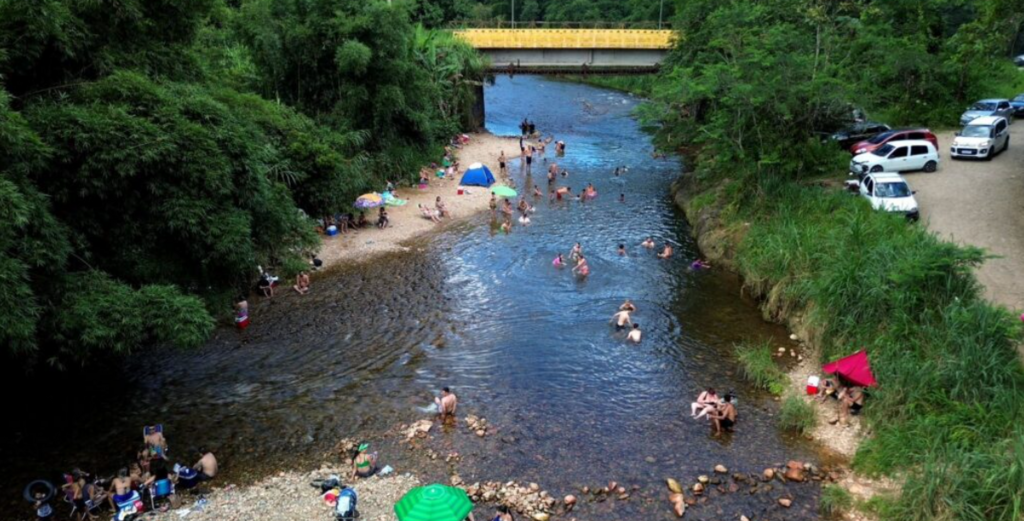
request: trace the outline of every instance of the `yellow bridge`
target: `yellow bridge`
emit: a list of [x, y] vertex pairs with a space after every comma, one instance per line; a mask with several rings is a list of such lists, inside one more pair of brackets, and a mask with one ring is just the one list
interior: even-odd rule
[[478, 49], [622, 49], [666, 50], [672, 47], [676, 32], [669, 30], [616, 29], [463, 29], [455, 30], [454, 34]]

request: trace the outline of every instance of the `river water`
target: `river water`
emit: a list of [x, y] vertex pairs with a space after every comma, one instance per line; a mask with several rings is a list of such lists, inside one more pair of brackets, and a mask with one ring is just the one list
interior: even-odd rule
[[[682, 168], [675, 160], [653, 159], [650, 139], [630, 116], [639, 101], [629, 95], [530, 76], [502, 77], [485, 89], [488, 131], [511, 136], [524, 116], [568, 144], [565, 158], [536, 159], [533, 178], [525, 178], [517, 159], [510, 164], [518, 188], [535, 181], [546, 192], [545, 161], [556, 161], [571, 174], [557, 182], [578, 191], [592, 182], [601, 195], [587, 202], [537, 200], [532, 224], [504, 235], [485, 214], [413, 243], [415, 251], [339, 268], [314, 280], [314, 290], [302, 299], [290, 292], [253, 304], [253, 326], [244, 332], [222, 328], [206, 346], [191, 352], [159, 349], [140, 354], [117, 370], [76, 376], [74, 383], [29, 380], [26, 393], [67, 393], [53, 405], [27, 408], [32, 421], [16, 421], [4, 434], [0, 455], [11, 495], [24, 479], [80, 466], [108, 474], [123, 463], [145, 423], [164, 423], [173, 456], [189, 459], [188, 448], [200, 443], [214, 449], [222, 460], [225, 481], [242, 482], [275, 469], [314, 467], [340, 436], [371, 436], [386, 463], [440, 480], [455, 469], [469, 482], [482, 479], [536, 481], [556, 495], [610, 481], [638, 485], [657, 501], [608, 502], [581, 506], [576, 515], [586, 519], [670, 519], [670, 506], [664, 499], [664, 477], [691, 481], [720, 462], [735, 471], [754, 472], [789, 459], [815, 460], [812, 446], [781, 434], [775, 424], [777, 402], [741, 381], [731, 346], [745, 339], [770, 339], [774, 345], [792, 347], [783, 329], [763, 322], [754, 304], [742, 298], [736, 277], [718, 270], [692, 272], [687, 265], [699, 255], [683, 217], [670, 200], [669, 187]], [[460, 413], [480, 414], [498, 428], [498, 434], [480, 440], [463, 429], [438, 431], [432, 443], [439, 450], [458, 450], [465, 458], [457, 468], [424, 460], [380, 432], [429, 416], [424, 411], [439, 388], [448, 385], [460, 397]], [[714, 438], [708, 424], [689, 418], [689, 402], [708, 385], [738, 393], [740, 418], [736, 433]], [[686, 514], [693, 519], [733, 519], [769, 508], [773, 501], [741, 493], [718, 498]], [[645, 336], [641, 345], [628, 345], [607, 323], [625, 297], [634, 300]], [[551, 258], [580, 241], [593, 271], [585, 282], [551, 266]], [[777, 518], [815, 518], [816, 486], [790, 489], [800, 505]], [[638, 245], [648, 235], [677, 244], [675, 257], [665, 262]], [[625, 165], [629, 173], [615, 179], [613, 168]], [[615, 254], [619, 243], [627, 245], [629, 256]]]

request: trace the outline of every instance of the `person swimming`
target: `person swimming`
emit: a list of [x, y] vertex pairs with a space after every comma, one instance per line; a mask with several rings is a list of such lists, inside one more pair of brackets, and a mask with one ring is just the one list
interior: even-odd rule
[[616, 331], [622, 331], [628, 328], [631, 324], [630, 311], [626, 310], [620, 310], [611, 317], [610, 322], [615, 324]]
[[528, 211], [523, 211], [520, 217], [519, 218], [519, 222], [524, 225], [528, 225], [531, 221], [528, 215]]
[[696, 259], [698, 260], [693, 261], [690, 266], [691, 270], [696, 271], [712, 268], [710, 264], [700, 259]]
[[657, 255], [658, 257], [663, 259], [667, 259], [671, 257], [673, 253], [673, 249], [670, 243], [666, 241], [662, 252]]
[[647, 239], [642, 242], [641, 246], [645, 248], [652, 249], [656, 246], [654, 241], [652, 237], [647, 237]]
[[558, 253], [552, 263], [552, 265], [557, 268], [561, 268], [565, 266], [565, 262], [563, 258], [562, 254]]
[[627, 253], [624, 244], [619, 244], [617, 250], [618, 255], [623, 256], [627, 256]]
[[627, 336], [627, 340], [634, 343], [641, 343], [642, 333], [640, 329], [640, 325], [637, 323], [632, 323], [632, 329]]
[[620, 193], [619, 203], [624, 203], [625, 201], [625, 197], [624, 193]]
[[619, 310], [624, 310], [632, 312], [637, 312], [637, 307], [632, 303], [630, 299], [627, 299], [620, 305]]

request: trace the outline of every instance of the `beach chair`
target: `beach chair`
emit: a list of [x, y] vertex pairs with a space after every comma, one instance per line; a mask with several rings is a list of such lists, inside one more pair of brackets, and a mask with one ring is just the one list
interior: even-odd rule
[[149, 490], [151, 509], [153, 511], [157, 511], [156, 502], [161, 499], [169, 498], [175, 493], [174, 484], [168, 479], [164, 479], [155, 482], [151, 485]]

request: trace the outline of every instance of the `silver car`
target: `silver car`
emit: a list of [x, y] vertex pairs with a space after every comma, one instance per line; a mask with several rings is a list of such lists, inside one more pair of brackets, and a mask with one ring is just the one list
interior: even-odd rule
[[1006, 118], [1012, 122], [1013, 111], [1010, 100], [1006, 99], [984, 99], [975, 103], [964, 112], [960, 118], [960, 125], [966, 125], [976, 118], [988, 116], [994, 116]]

